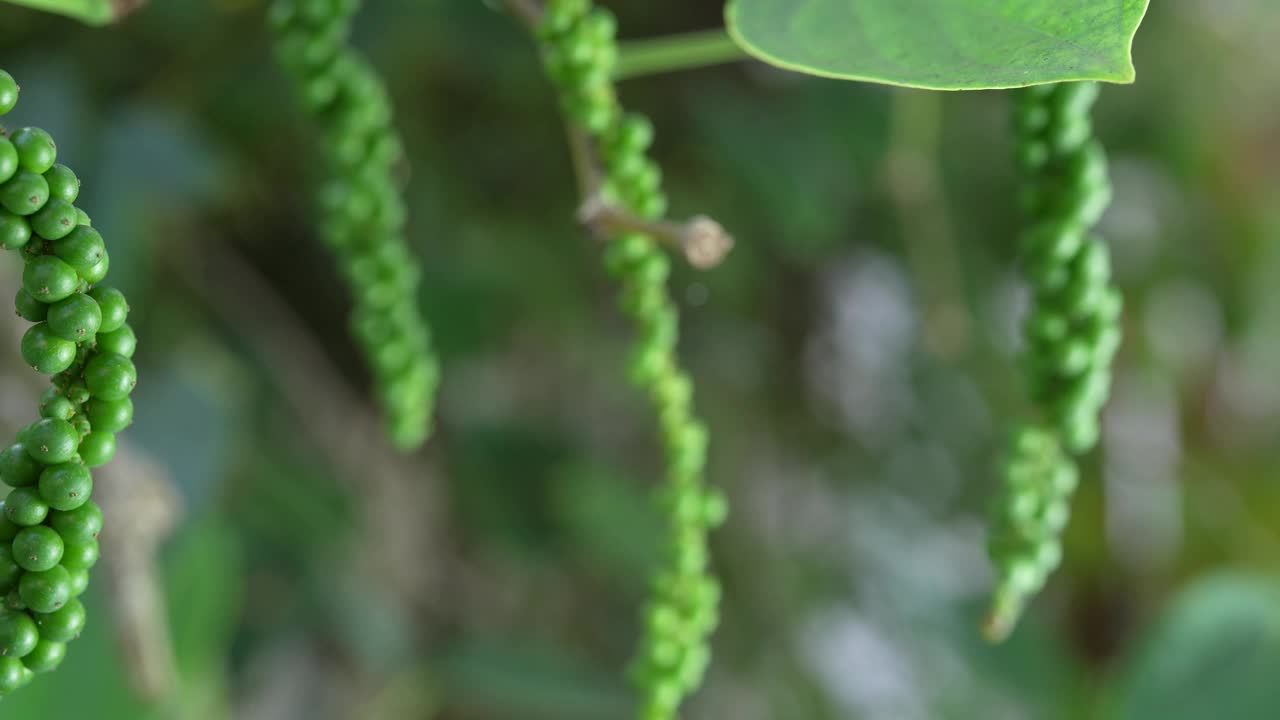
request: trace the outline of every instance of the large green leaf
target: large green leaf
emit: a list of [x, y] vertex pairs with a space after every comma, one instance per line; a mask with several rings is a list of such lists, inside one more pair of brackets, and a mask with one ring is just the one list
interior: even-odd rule
[[725, 17], [732, 37], [752, 56], [786, 69], [828, 77], [943, 90], [1010, 88], [1057, 81], [1090, 80], [1132, 83], [1134, 71], [1130, 55], [1132, 39], [1147, 7], [1147, 0], [729, 0]]
[[70, 17], [92, 25], [104, 25], [111, 22], [136, 3], [107, 0], [3, 0], [9, 3]]

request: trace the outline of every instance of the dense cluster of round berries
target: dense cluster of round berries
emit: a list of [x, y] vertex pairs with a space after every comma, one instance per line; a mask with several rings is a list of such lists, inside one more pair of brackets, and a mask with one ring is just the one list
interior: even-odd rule
[[[38, 128], [23, 128], [7, 135], [0, 131], [0, 247], [21, 253], [25, 266], [15, 302], [18, 315], [34, 323], [21, 340], [21, 356], [35, 371], [54, 376], [39, 405], [41, 419], [19, 431], [16, 442], [0, 452], [0, 480], [13, 488], [0, 504], [0, 590], [5, 602], [0, 612], [0, 694], [11, 692], [28, 682], [34, 673], [52, 670], [63, 660], [67, 642], [78, 636], [85, 623], [85, 609], [77, 598], [87, 587], [89, 570], [96, 561], [103, 513], [90, 498], [93, 483], [90, 468], [109, 462], [115, 451], [115, 434], [132, 423], [133, 407], [129, 397], [136, 383], [136, 370], [131, 360], [137, 341], [126, 319], [130, 308], [120, 291], [101, 284], [110, 262], [101, 237], [90, 225], [88, 217], [73, 205], [79, 190], [79, 179], [66, 167], [56, 163], [56, 147], [48, 134]], [[0, 69], [0, 116], [13, 109], [19, 89], [10, 75]]]
[[418, 307], [420, 271], [404, 237], [406, 210], [395, 171], [403, 161], [403, 146], [393, 127], [391, 104], [385, 88], [367, 61], [347, 44], [351, 21], [359, 0], [276, 0], [269, 17], [276, 36], [276, 56], [291, 77], [319, 129], [329, 175], [319, 194], [321, 236], [335, 255], [353, 294], [352, 332], [370, 364], [391, 440], [405, 451], [419, 446], [429, 434], [439, 371], [427, 326]]
[[1104, 241], [1089, 233], [1111, 200], [1105, 151], [1093, 136], [1090, 111], [1099, 91], [1094, 82], [1029, 87], [1018, 92], [1014, 112], [1017, 162], [1027, 178], [1022, 202], [1031, 222], [1020, 241], [1022, 260], [1033, 294], [1033, 306], [1025, 322], [1026, 366], [1032, 399], [1042, 418], [1015, 433], [1003, 472], [1005, 488], [993, 511], [990, 552], [1000, 575], [986, 633], [997, 640], [1010, 632], [1027, 600], [1040, 589], [1061, 560], [1060, 534], [1069, 517], [1069, 500], [1078, 476], [1073, 457], [1090, 451], [1099, 439], [1099, 412], [1110, 391], [1112, 359], [1120, 343], [1121, 294], [1111, 285], [1110, 254]]
[[[666, 287], [671, 261], [652, 238], [640, 233], [622, 233], [610, 240], [606, 253], [606, 268], [622, 285], [621, 306], [639, 330], [630, 363], [630, 378], [649, 393], [658, 421], [668, 469], [659, 498], [669, 523], [664, 562], [652, 581], [652, 594], [644, 613], [645, 633], [630, 672], [642, 694], [638, 715], [641, 720], [668, 720], [676, 716], [681, 700], [699, 686], [710, 659], [709, 638], [718, 621], [719, 584], [710, 574], [707, 532], [724, 521], [727, 505], [722, 494], [704, 485], [708, 436], [705, 426], [693, 415], [691, 378], [679, 366], [676, 350], [679, 315]], [[545, 66], [560, 91], [561, 104], [569, 119], [588, 133], [603, 162], [604, 180], [600, 199], [648, 219], [661, 218], [667, 208], [658, 165], [645, 154], [653, 139], [653, 126], [642, 116], [622, 112], [610, 77], [617, 54], [614, 17], [606, 10], [592, 7], [589, 0], [549, 0], [538, 30]]]

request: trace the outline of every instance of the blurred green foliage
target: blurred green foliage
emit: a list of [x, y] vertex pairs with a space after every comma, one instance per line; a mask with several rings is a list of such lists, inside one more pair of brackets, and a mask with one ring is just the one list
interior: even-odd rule
[[[1117, 200], [1100, 227], [1114, 248], [1127, 332], [1101, 453], [1088, 465], [1059, 574], [1008, 645], [985, 647], [975, 632], [989, 578], [981, 527], [999, 431], [1017, 405], [1014, 330], [1021, 299], [1012, 256], [1018, 221], [1002, 92], [935, 95], [792, 76], [752, 63], [625, 82], [624, 101], [654, 117], [674, 215], [712, 214], [739, 238], [730, 260], [711, 273], [678, 268], [671, 282], [683, 308], [682, 348], [712, 433], [711, 475], [735, 507], [713, 544], [727, 593], [711, 679], [686, 710], [688, 719], [1271, 718], [1276, 701], [1276, 564], [1280, 556], [1280, 399], [1273, 377], [1280, 360], [1280, 142], [1280, 66], [1272, 49], [1280, 11], [1271, 1], [1155, 3], [1136, 43], [1137, 85], [1104, 90], [1097, 121], [1112, 158]], [[446, 372], [437, 435], [421, 455], [397, 460], [368, 421], [366, 378], [345, 331], [348, 301], [309, 223], [308, 190], [316, 169], [303, 119], [271, 59], [261, 3], [161, 0], [103, 31], [22, 9], [0, 7], [0, 63], [24, 85], [13, 123], [45, 126], [84, 181], [83, 204], [112, 246], [113, 273], [133, 301], [141, 380], [129, 450], [154, 461], [177, 490], [185, 514], [158, 558], [179, 681], [152, 703], [138, 694], [119, 602], [132, 591], [105, 559], [90, 597], [90, 627], [61, 670], [0, 705], [7, 717], [527, 720], [628, 717], [629, 695], [620, 673], [634, 641], [656, 522], [647, 501], [659, 464], [644, 404], [624, 383], [626, 332], [594, 243], [574, 226], [575, 188], [553, 99], [519, 27], [481, 2], [377, 2], [360, 15], [356, 39], [388, 79], [410, 155], [411, 237], [424, 265], [423, 309], [437, 331]], [[720, 2], [616, 1], [624, 38], [714, 27]], [[1, 374], [4, 405], [24, 394], [15, 341]], [[104, 536], [133, 527], [131, 517], [111, 517]]]

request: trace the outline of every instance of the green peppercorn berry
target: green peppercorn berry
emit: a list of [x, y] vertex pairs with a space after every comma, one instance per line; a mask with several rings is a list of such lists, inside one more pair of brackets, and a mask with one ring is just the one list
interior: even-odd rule
[[67, 570], [60, 566], [55, 566], [50, 569], [38, 572], [26, 572], [19, 581], [19, 594], [29, 609], [38, 613], [52, 613], [62, 608], [74, 598], [71, 591], [71, 579]]
[[85, 404], [84, 411], [94, 430], [114, 433], [122, 431], [132, 423], [133, 415], [133, 402], [128, 398], [117, 400], [105, 400], [94, 398]]
[[38, 525], [48, 516], [49, 507], [40, 496], [37, 489], [30, 487], [20, 487], [11, 491], [5, 500], [4, 511], [8, 520], [18, 526], [27, 527]]
[[35, 173], [42, 174], [49, 170], [56, 161], [56, 146], [50, 135], [42, 129], [30, 127], [25, 127], [16, 131], [11, 137], [11, 141], [18, 152], [20, 164], [23, 168]]
[[66, 543], [61, 563], [68, 571], [88, 570], [96, 564], [99, 556], [99, 547], [96, 540], [91, 540], [86, 542]]
[[8, 181], [18, 170], [19, 164], [19, 160], [17, 151], [8, 138], [0, 135], [0, 183]]
[[90, 397], [88, 389], [81, 380], [76, 379], [64, 386], [62, 393], [75, 404], [80, 405], [86, 402]]
[[73, 597], [78, 597], [84, 593], [88, 586], [89, 582], [89, 571], [86, 569], [68, 569], [69, 574], [71, 581], [71, 589]]
[[86, 616], [84, 606], [77, 600], [71, 599], [60, 609], [54, 612], [36, 615], [34, 619], [34, 625], [38, 630], [39, 637], [57, 642], [69, 642], [79, 636], [85, 626]]
[[64, 552], [64, 541], [58, 533], [46, 525], [37, 525], [21, 530], [12, 543], [13, 560], [25, 570], [33, 572], [45, 571], [57, 565], [62, 559]]
[[77, 411], [76, 405], [67, 398], [59, 394], [56, 398], [52, 398], [47, 402], [41, 403], [40, 413], [42, 418], [54, 418], [71, 421]]
[[28, 261], [23, 272], [23, 287], [34, 297], [42, 302], [51, 303], [65, 298], [74, 293], [80, 280], [74, 268], [57, 257], [42, 255]]
[[77, 225], [73, 231], [65, 237], [54, 244], [53, 250], [56, 255], [75, 270], [81, 272], [88, 271], [96, 266], [105, 257], [105, 244], [100, 234], [89, 225]]
[[114, 433], [99, 431], [92, 431], [82, 438], [79, 448], [79, 453], [84, 464], [89, 467], [97, 467], [105, 464], [113, 458], [116, 450], [116, 441]]
[[118, 400], [127, 397], [136, 386], [137, 376], [136, 369], [131, 361], [123, 355], [108, 352], [95, 355], [86, 366], [84, 372], [85, 381], [93, 397], [108, 400]]
[[21, 659], [14, 657], [0, 657], [0, 695], [12, 693], [26, 685], [29, 681], [30, 670], [26, 668]]
[[34, 459], [46, 464], [58, 464], [70, 461], [76, 453], [79, 438], [73, 426], [65, 420], [46, 418], [35, 423], [28, 432], [25, 444], [28, 452]]
[[50, 305], [47, 322], [50, 330], [60, 337], [75, 342], [80, 342], [95, 335], [99, 330], [103, 320], [103, 314], [98, 303], [90, 295], [77, 293]]
[[102, 513], [97, 504], [90, 500], [75, 510], [69, 511], [50, 511], [48, 524], [56, 530], [63, 538], [65, 542], [83, 542], [89, 540], [96, 539], [102, 527]]
[[109, 333], [117, 330], [125, 324], [130, 309], [127, 300], [122, 292], [112, 286], [98, 286], [87, 293], [100, 307], [102, 319], [98, 332]]
[[9, 658], [21, 658], [30, 653], [37, 643], [40, 637], [36, 622], [25, 612], [16, 612], [0, 610], [0, 655]]
[[15, 295], [15, 308], [18, 315], [23, 318], [31, 322], [41, 322], [47, 318], [48, 305], [36, 299], [28, 292], [24, 288], [20, 288]]
[[80, 182], [77, 176], [67, 166], [60, 164], [55, 164], [43, 174], [49, 186], [50, 197], [62, 199], [69, 203], [74, 203], [78, 196], [80, 188]]
[[46, 180], [40, 175], [27, 169], [21, 169], [6, 182], [0, 186], [0, 205], [12, 212], [24, 216], [33, 214], [47, 203], [49, 195], [49, 189]]
[[53, 671], [60, 665], [66, 655], [66, 644], [42, 638], [28, 655], [21, 660], [25, 667], [32, 672], [41, 673]]
[[31, 239], [32, 233], [32, 228], [28, 219], [5, 209], [0, 208], [0, 249], [16, 250], [25, 247]]
[[[82, 413], [71, 419], [71, 423], [80, 437], [82, 439], [92, 431], [92, 426], [88, 419]], [[83, 462], [83, 459], [78, 459], [77, 462]]]
[[7, 544], [0, 544], [0, 592], [7, 592], [15, 588], [23, 569], [14, 559], [11, 546]]
[[52, 196], [47, 203], [38, 211], [31, 216], [30, 223], [33, 230], [42, 237], [49, 240], [57, 240], [66, 236], [77, 226], [76, 208], [68, 201]]
[[90, 285], [96, 284], [105, 278], [110, 267], [109, 254], [104, 252], [103, 259], [95, 265], [85, 270], [78, 271], [81, 278]]
[[4, 511], [6, 505], [5, 501], [0, 500], [0, 543], [11, 543], [18, 533], [22, 528], [10, 521]]
[[43, 469], [43, 465], [30, 456], [25, 445], [21, 443], [16, 443], [0, 452], [0, 480], [12, 487], [22, 487], [34, 485], [38, 480], [40, 474]]
[[48, 467], [41, 473], [38, 486], [41, 497], [53, 509], [63, 511], [75, 510], [89, 500], [93, 485], [91, 473], [86, 465], [71, 462]]
[[47, 322], [41, 322], [29, 328], [22, 338], [20, 344], [20, 353], [26, 363], [38, 372], [46, 374], [56, 374], [65, 371], [75, 362], [76, 346], [74, 342], [63, 338], [54, 333]]
[[0, 69], [0, 115], [8, 114], [16, 105], [19, 93], [19, 87], [13, 77], [6, 71]]

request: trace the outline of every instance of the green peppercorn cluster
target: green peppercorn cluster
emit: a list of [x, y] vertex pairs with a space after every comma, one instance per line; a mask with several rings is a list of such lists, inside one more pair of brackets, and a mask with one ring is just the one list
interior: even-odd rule
[[[648, 392], [658, 423], [666, 460], [666, 478], [658, 497], [669, 523], [662, 564], [651, 581], [651, 595], [644, 612], [644, 637], [629, 672], [642, 694], [637, 715], [642, 720], [668, 720], [675, 717], [682, 699], [699, 687], [710, 659], [709, 638], [718, 621], [719, 584], [710, 573], [707, 533], [725, 520], [726, 504], [722, 494], [705, 486], [704, 477], [708, 435], [704, 425], [693, 415], [693, 383], [677, 359], [678, 313], [666, 287], [671, 263], [652, 237], [628, 231], [610, 239], [605, 255], [606, 268], [621, 284], [620, 308], [634, 321], [638, 335], [629, 364], [630, 379]], [[605, 9], [593, 8], [589, 0], [549, 0], [537, 31], [546, 70], [559, 89], [562, 109], [573, 124], [586, 131], [603, 164], [604, 178], [600, 201], [614, 204], [642, 218], [655, 219], [664, 216], [667, 202], [661, 188], [661, 170], [646, 153], [653, 140], [653, 128], [645, 117], [622, 112], [610, 77], [617, 54], [614, 17]]]
[[403, 146], [393, 127], [390, 98], [375, 71], [362, 56], [347, 45], [351, 22], [359, 4], [358, 0], [279, 0], [271, 7], [270, 22], [276, 34], [276, 56], [293, 81], [321, 136], [323, 153], [327, 161], [327, 179], [319, 193], [319, 226], [322, 237], [335, 256], [353, 295], [352, 331], [371, 368], [390, 437], [395, 445], [406, 450], [418, 447], [429, 434], [439, 371], [427, 326], [418, 308], [419, 267], [404, 237], [406, 210], [395, 172], [403, 161]]
[[[110, 263], [103, 241], [83, 211], [74, 206], [80, 182], [71, 170], [56, 162], [56, 148], [48, 133], [36, 128], [23, 128], [8, 134], [0, 132], [0, 247], [18, 252], [26, 264], [15, 300], [17, 315], [33, 323], [21, 340], [21, 356], [35, 371], [52, 376], [52, 384], [40, 398], [40, 419], [19, 431], [15, 443], [0, 451], [0, 480], [13, 489], [0, 504], [0, 595], [5, 599], [0, 614], [0, 694], [10, 693], [30, 681], [34, 673], [54, 670], [64, 658], [67, 643], [78, 636], [85, 623], [85, 609], [79, 600], [98, 555], [97, 537], [102, 525], [102, 512], [90, 498], [93, 484], [90, 468], [107, 463], [115, 453], [115, 434], [132, 423], [133, 407], [129, 397], [136, 383], [136, 370], [131, 360], [137, 341], [127, 321], [129, 307], [121, 291], [101, 284]], [[12, 77], [0, 69], [0, 116], [15, 106], [19, 90]]]
[[999, 571], [994, 604], [987, 626], [988, 635], [998, 640], [1011, 630], [1028, 599], [1040, 589], [1061, 560], [1061, 532], [1069, 516], [1069, 501], [1078, 476], [1073, 457], [1092, 451], [1099, 439], [1099, 413], [1109, 393], [1112, 361], [1120, 342], [1121, 295], [1112, 285], [1109, 247], [1090, 232], [1111, 200], [1105, 152], [1093, 135], [1090, 112], [1099, 92], [1094, 82], [1029, 87], [1018, 92], [1014, 107], [1015, 157], [1026, 178], [1022, 203], [1031, 222], [1019, 241], [1022, 261], [1034, 300], [1024, 328], [1029, 395], [1041, 417], [1015, 433], [1003, 471], [1004, 491], [993, 509], [990, 554]]

